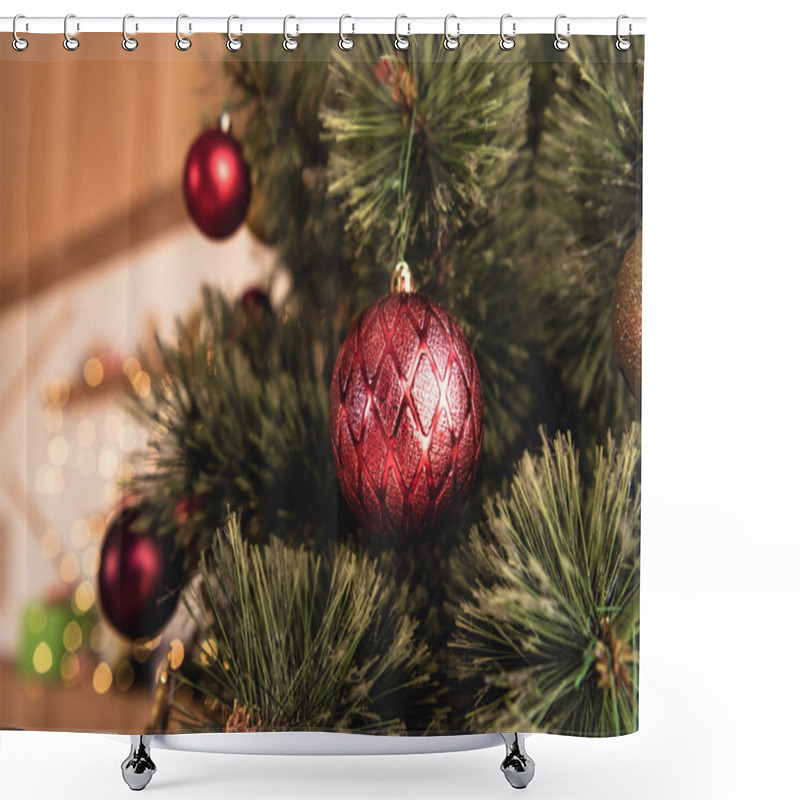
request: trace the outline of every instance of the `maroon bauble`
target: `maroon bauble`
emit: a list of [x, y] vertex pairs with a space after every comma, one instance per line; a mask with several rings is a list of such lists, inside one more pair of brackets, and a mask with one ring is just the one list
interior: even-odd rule
[[361, 522], [375, 534], [399, 537], [422, 535], [460, 509], [470, 493], [476, 477], [484, 430], [483, 398], [480, 378], [472, 350], [457, 321], [440, 305], [424, 295], [402, 292], [382, 297], [367, 308], [354, 323], [339, 351], [330, 391], [329, 428], [339, 483], [349, 505]]
[[124, 506], [114, 514], [108, 526], [101, 552], [98, 579], [99, 598], [104, 615], [117, 631], [130, 639], [151, 638], [157, 635], [170, 619], [178, 602], [182, 575], [182, 553], [171, 538], [133, 529], [141, 511], [134, 505]]
[[239, 304], [244, 316], [246, 322], [251, 320], [258, 323], [266, 319], [274, 319], [274, 312], [270, 298], [263, 290], [257, 287], [251, 287], [242, 294], [239, 300]]
[[239, 144], [233, 136], [220, 128], [204, 131], [194, 142], [186, 159], [183, 186], [186, 205], [190, 216], [201, 231], [211, 238], [220, 239], [230, 236], [240, 227], [247, 215], [251, 194], [250, 172]]

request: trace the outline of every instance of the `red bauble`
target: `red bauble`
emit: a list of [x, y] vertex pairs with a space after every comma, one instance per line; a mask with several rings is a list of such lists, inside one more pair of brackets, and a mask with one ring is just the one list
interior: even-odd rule
[[123, 506], [112, 518], [108, 526], [101, 552], [98, 579], [99, 596], [103, 613], [117, 631], [130, 639], [151, 638], [157, 635], [170, 618], [177, 604], [182, 577], [182, 552], [176, 549], [172, 538], [132, 530], [140, 512], [136, 506]]
[[274, 312], [270, 298], [263, 290], [257, 287], [251, 287], [242, 294], [239, 300], [239, 304], [245, 318], [246, 322], [251, 320], [257, 323], [266, 319], [274, 319]]
[[200, 230], [211, 238], [222, 239], [234, 233], [245, 220], [249, 206], [251, 194], [250, 172], [238, 142], [230, 133], [218, 128], [205, 131], [194, 142], [188, 154], [185, 166], [183, 184], [185, 201], [190, 215]]
[[461, 508], [472, 488], [476, 476], [484, 429], [483, 399], [480, 378], [472, 350], [458, 323], [443, 307], [428, 297], [411, 292], [386, 295], [369, 306], [352, 326], [337, 356], [330, 393], [329, 426], [338, 480], [346, 500], [360, 521], [374, 533], [401, 537], [421, 535]]

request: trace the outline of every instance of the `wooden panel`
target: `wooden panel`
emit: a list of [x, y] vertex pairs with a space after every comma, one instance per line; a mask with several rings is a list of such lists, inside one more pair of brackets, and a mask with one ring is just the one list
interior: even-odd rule
[[179, 54], [169, 36], [148, 37], [134, 53], [123, 52], [117, 35], [87, 35], [77, 53], [66, 53], [59, 37], [35, 37], [25, 55], [4, 46], [0, 66], [0, 307], [5, 307], [63, 277], [89, 267], [186, 219], [180, 195], [180, 182], [186, 150], [198, 131], [218, 117], [224, 80], [222, 63], [203, 59], [200, 46], [193, 55]]

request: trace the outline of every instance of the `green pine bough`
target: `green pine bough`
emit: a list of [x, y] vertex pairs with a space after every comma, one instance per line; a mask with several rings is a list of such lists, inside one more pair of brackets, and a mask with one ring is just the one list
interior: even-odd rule
[[291, 548], [275, 536], [263, 545], [248, 544], [243, 537], [238, 516], [232, 515], [200, 562], [200, 580], [186, 597], [199, 629], [189, 666], [176, 675], [177, 685], [190, 686], [203, 701], [203, 710], [175, 707], [175, 718], [189, 727], [235, 731], [316, 730], [406, 732], [404, 718], [416, 692], [428, 682], [428, 652], [416, 635], [416, 624], [408, 613], [408, 587], [395, 582], [376, 560], [342, 545], [333, 546], [323, 555], [303, 546]]
[[473, 530], [461, 557], [463, 574], [471, 585], [459, 608], [453, 645], [458, 675], [478, 687], [465, 723], [468, 729], [505, 730], [537, 730], [594, 735], [616, 735], [637, 730], [640, 508], [638, 427], [633, 425], [618, 444], [609, 434], [605, 448], [596, 448], [593, 479], [588, 483], [581, 475], [578, 455], [569, 434], [558, 434], [551, 442], [544, 438], [540, 455], [525, 454], [519, 463], [509, 489], [487, 504], [485, 522]]
[[579, 48], [568, 49], [569, 58], [555, 67], [555, 91], [545, 111], [535, 165], [536, 206], [533, 221], [538, 229], [535, 254], [540, 283], [536, 320], [541, 351], [558, 378], [557, 387], [560, 405], [577, 409], [559, 424], [571, 428], [578, 442], [590, 449], [605, 427], [621, 433], [636, 414], [635, 402], [616, 363], [611, 343], [611, 306], [616, 277], [625, 253], [641, 224], [642, 150], [642, 101], [643, 61], [632, 52], [617, 53], [609, 37], [585, 38]]
[[177, 541], [186, 548], [188, 566], [192, 568], [231, 507], [240, 513], [248, 537], [258, 539], [275, 532], [297, 541], [326, 541], [336, 534], [337, 487], [331, 460], [328, 430], [328, 379], [315, 354], [313, 322], [303, 326], [280, 322], [271, 314], [249, 314], [237, 301], [229, 301], [217, 290], [205, 287], [202, 307], [188, 321], [178, 322], [174, 341], [168, 342], [156, 337], [153, 347], [141, 354], [146, 367], [155, 377], [149, 397], [135, 399], [131, 410], [149, 431], [148, 448], [140, 454], [132, 490], [148, 498], [148, 508], [162, 511], [155, 522], [160, 529], [176, 529], [175, 510], [185, 506], [187, 519], [177, 526]]

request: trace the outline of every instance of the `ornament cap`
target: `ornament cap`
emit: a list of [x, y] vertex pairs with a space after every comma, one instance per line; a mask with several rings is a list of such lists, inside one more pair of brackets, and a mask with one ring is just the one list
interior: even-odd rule
[[410, 294], [414, 292], [414, 285], [412, 272], [406, 261], [400, 261], [396, 266], [392, 277], [391, 290], [393, 294]]
[[220, 114], [219, 127], [225, 134], [230, 134], [232, 129], [231, 118], [229, 112], [225, 110]]

